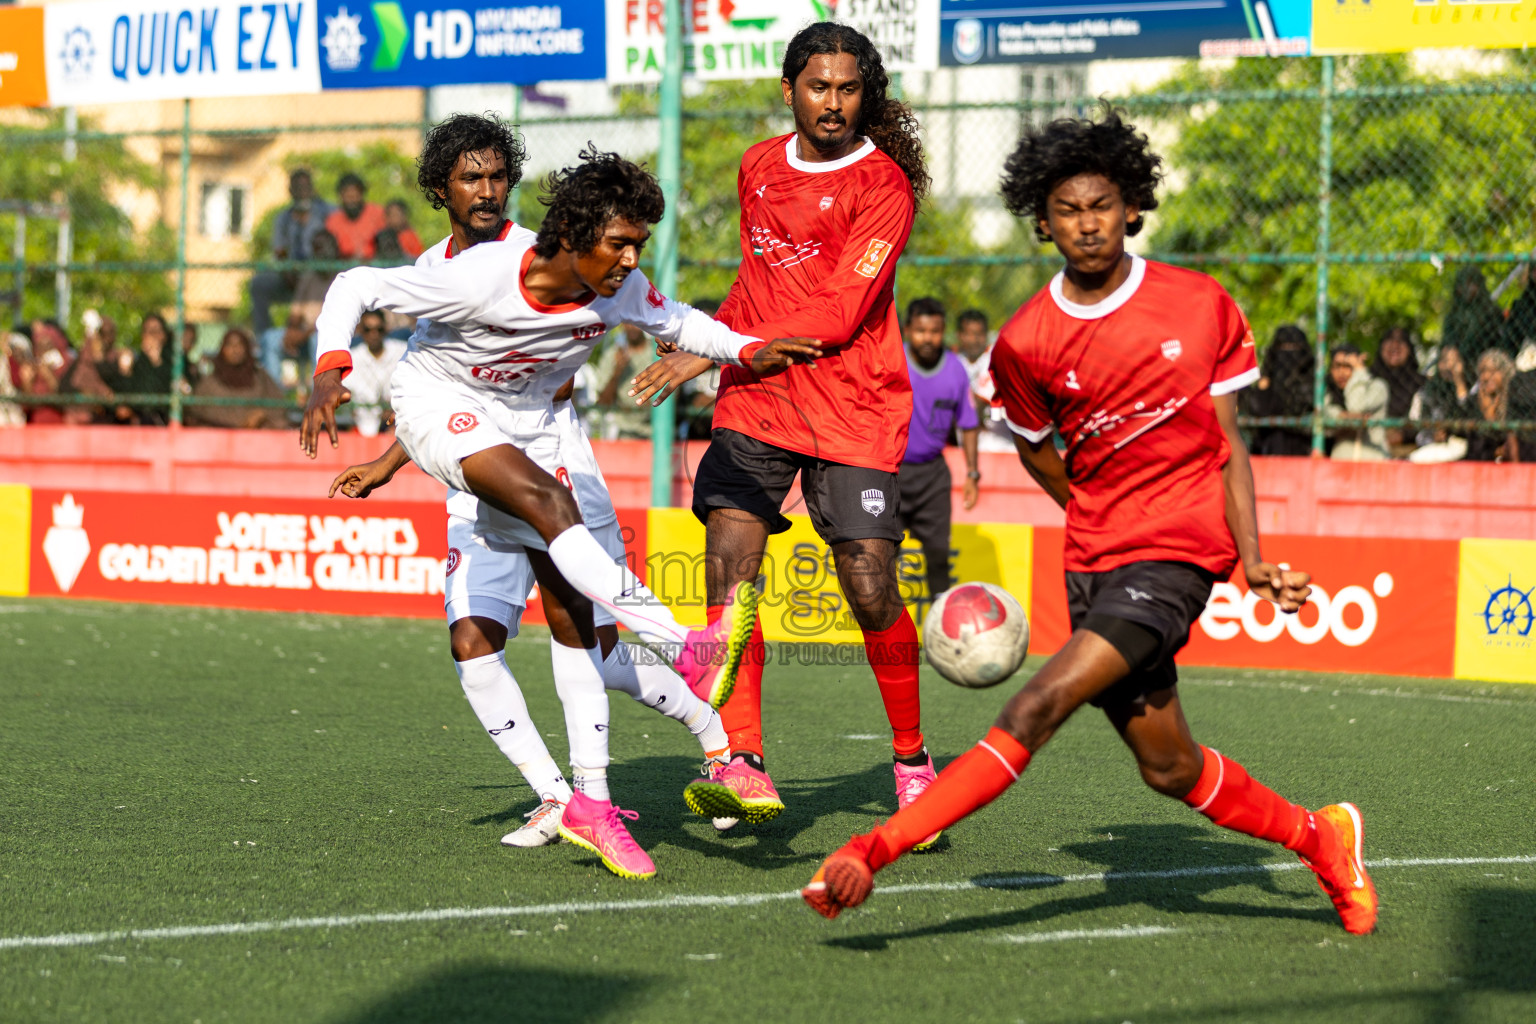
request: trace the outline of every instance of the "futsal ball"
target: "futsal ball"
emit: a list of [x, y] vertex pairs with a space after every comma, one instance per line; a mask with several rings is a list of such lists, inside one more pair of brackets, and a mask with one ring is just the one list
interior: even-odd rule
[[989, 583], [966, 583], [944, 592], [932, 604], [924, 621], [923, 641], [928, 661], [940, 674], [957, 685], [972, 688], [990, 687], [1011, 676], [1021, 665], [1027, 653], [1030, 629], [1026, 614], [1018, 601], [1002, 587]]

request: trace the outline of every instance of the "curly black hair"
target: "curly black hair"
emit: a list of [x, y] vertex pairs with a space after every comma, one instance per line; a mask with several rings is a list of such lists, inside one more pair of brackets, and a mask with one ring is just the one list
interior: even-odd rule
[[926, 167], [918, 122], [909, 105], [888, 96], [889, 79], [879, 51], [867, 37], [849, 25], [833, 22], [817, 22], [799, 31], [790, 41], [785, 51], [781, 77], [792, 85], [814, 55], [845, 53], [854, 56], [863, 83], [860, 124], [854, 128], [858, 134], [866, 136], [899, 166], [910, 182], [916, 203], [920, 205], [931, 183]]
[[[1124, 201], [1144, 214], [1158, 207], [1155, 190], [1162, 181], [1162, 158], [1151, 151], [1148, 138], [1124, 119], [1125, 112], [1105, 103], [1098, 118], [1060, 118], [1038, 128], [1027, 129], [1005, 164], [1000, 189], [1005, 207], [1016, 216], [1030, 219], [1041, 242], [1050, 238], [1040, 225], [1050, 192], [1063, 181], [1084, 173], [1103, 175], [1119, 188]], [[1144, 225], [1144, 216], [1126, 224], [1126, 235], [1136, 235]]]
[[502, 121], [496, 114], [488, 112], [482, 115], [463, 113], [453, 115], [433, 127], [426, 136], [418, 162], [418, 186], [434, 209], [442, 209], [446, 204], [446, 191], [451, 173], [461, 154], [493, 149], [503, 157], [507, 170], [509, 186], [515, 186], [521, 179], [526, 152], [522, 141], [512, 126]]
[[615, 218], [623, 218], [637, 224], [656, 224], [665, 213], [665, 202], [659, 182], [646, 168], [610, 152], [601, 152], [590, 141], [580, 154], [580, 163], [575, 166], [552, 172], [542, 181], [539, 200], [548, 209], [533, 247], [539, 256], [550, 259], [560, 251], [562, 242], [576, 253], [590, 252], [597, 244], [606, 225]]

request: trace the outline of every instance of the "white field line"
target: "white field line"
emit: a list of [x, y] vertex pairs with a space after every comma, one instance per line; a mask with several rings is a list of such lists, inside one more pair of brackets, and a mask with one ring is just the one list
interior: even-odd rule
[[[662, 898], [607, 901], [578, 901], [535, 905], [456, 908], [246, 922], [32, 936], [0, 937], [0, 950], [97, 945], [124, 940], [139, 941], [257, 934], [286, 931], [353, 927], [375, 924], [427, 923], [444, 921], [553, 916], [582, 913], [707, 908], [739, 908], [797, 899], [799, 890], [785, 892], [713, 895], [676, 895]], [[968, 889], [1029, 888], [1093, 882], [1279, 873], [1302, 868], [1298, 861], [1159, 870], [1083, 873], [1065, 876], [1038, 874], [941, 883], [921, 883], [877, 888], [876, 895], [963, 891]], [[1536, 854], [1506, 857], [1382, 859], [1367, 862], [1371, 869], [1519, 864], [1536, 863]]]
[[1126, 925], [1116, 928], [1067, 930], [1032, 933], [999, 935], [994, 941], [1015, 944], [1027, 944], [1108, 938], [1132, 938], [1149, 937], [1176, 933], [1179, 929], [1161, 926], [1137, 926]]
[[1180, 686], [1228, 688], [1274, 689], [1322, 695], [1348, 695], [1458, 703], [1536, 708], [1536, 701], [1517, 700], [1470, 695], [1416, 692], [1411, 690], [1338, 686], [1280, 680], [1195, 679], [1186, 677], [1178, 682]]

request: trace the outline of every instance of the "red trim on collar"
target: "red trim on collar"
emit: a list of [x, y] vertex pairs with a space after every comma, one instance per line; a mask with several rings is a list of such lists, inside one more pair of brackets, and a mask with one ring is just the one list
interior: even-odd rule
[[548, 305], [543, 304], [533, 297], [526, 287], [524, 280], [535, 254], [530, 246], [522, 259], [518, 279], [520, 289], [523, 299], [534, 311], [545, 314], [557, 314], [569, 312], [584, 308], [597, 297], [595, 293], [585, 301]]

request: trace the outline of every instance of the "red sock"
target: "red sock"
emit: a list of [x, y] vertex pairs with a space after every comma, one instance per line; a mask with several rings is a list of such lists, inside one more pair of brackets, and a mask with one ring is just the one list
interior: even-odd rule
[[[760, 617], [754, 623], [754, 629], [747, 646], [731, 697], [719, 711], [723, 725], [727, 732], [733, 755], [745, 752], [762, 756], [763, 750], [761, 715], [761, 683], [765, 659], [765, 649]], [[708, 622], [718, 621], [723, 612], [724, 605], [710, 605], [707, 611]]]
[[875, 676], [893, 733], [893, 748], [897, 757], [908, 757], [921, 753], [924, 743], [921, 728], [921, 713], [918, 679], [918, 638], [912, 619], [903, 611], [892, 626], [881, 632], [864, 631], [864, 639], [867, 657]]
[[1312, 861], [1320, 854], [1320, 836], [1310, 813], [1304, 808], [1289, 802], [1251, 777], [1241, 765], [1202, 745], [1204, 760], [1201, 775], [1193, 790], [1183, 798], [1184, 802], [1220, 826], [1280, 844]]
[[948, 827], [992, 801], [1017, 779], [1029, 762], [1031, 754], [1007, 732], [994, 727], [982, 741], [948, 765], [933, 784], [915, 801], [874, 830], [876, 841], [870, 854], [869, 866], [877, 871], [935, 832]]

